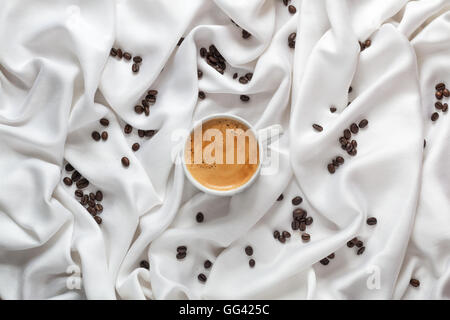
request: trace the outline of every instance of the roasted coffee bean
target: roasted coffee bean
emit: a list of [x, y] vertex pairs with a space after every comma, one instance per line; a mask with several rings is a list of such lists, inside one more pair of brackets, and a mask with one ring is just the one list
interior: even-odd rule
[[438, 101], [438, 102], [435, 103], [435, 108], [439, 110], [442, 110], [443, 106], [443, 104], [442, 103]]
[[99, 132], [95, 131], [93, 131], [91, 135], [92, 137], [95, 141], [99, 141], [101, 137]]
[[95, 195], [95, 200], [98, 201], [102, 201], [103, 199], [103, 193], [101, 191], [97, 191]]
[[282, 234], [283, 237], [286, 238], [286, 239], [291, 237], [291, 234], [287, 231], [283, 231]]
[[127, 61], [131, 60], [132, 56], [129, 52], [125, 52], [124, 51], [123, 56]]
[[248, 256], [252, 256], [253, 254], [253, 248], [251, 246], [247, 246], [246, 248], [245, 246], [245, 252]]
[[347, 242], [347, 247], [351, 248], [355, 246], [353, 245], [355, 245], [353, 241], [351, 241], [351, 240]]
[[214, 66], [215, 70], [222, 74], [224, 74], [224, 68], [220, 66], [215, 66], [215, 68]]
[[196, 216], [196, 220], [198, 223], [202, 223], [204, 221], [204, 217], [203, 213], [199, 212], [198, 212]]
[[249, 265], [252, 269], [255, 265], [255, 260], [254, 259], [250, 259], [249, 261]]
[[97, 212], [94, 207], [92, 207], [88, 206], [86, 209], [92, 216], [96, 216], [97, 214]]
[[135, 112], [138, 114], [142, 114], [144, 111], [144, 107], [140, 106], [141, 105], [136, 105], [134, 108]]
[[102, 222], [102, 218], [98, 216], [94, 216], [94, 219], [99, 226]]
[[187, 247], [183, 245], [184, 246], [178, 246], [176, 250], [178, 251], [176, 252], [185, 252], [187, 251]]
[[344, 134], [344, 138], [348, 140], [349, 139], [351, 138], [351, 131], [349, 129], [345, 129], [343, 133]]
[[310, 241], [310, 235], [307, 233], [303, 233], [301, 237], [304, 242], [306, 242]]
[[288, 8], [289, 13], [294, 14], [296, 13], [296, 7], [292, 5], [289, 5]]
[[177, 45], [178, 46], [180, 46], [184, 40], [184, 37], [181, 37], [178, 42]]
[[199, 91], [198, 94], [198, 98], [202, 100], [205, 99], [206, 95], [203, 91]]
[[200, 55], [203, 59], [205, 57], [207, 53], [207, 49], [203, 47], [200, 49]]
[[76, 185], [78, 189], [82, 189], [86, 188], [89, 184], [89, 181], [87, 179], [84, 178], [80, 179], [80, 180], [76, 182]]
[[348, 90], [348, 93], [351, 93], [352, 91], [352, 87], [350, 86]]
[[339, 140], [340, 144], [345, 146], [348, 142], [348, 140], [344, 137], [343, 136], [339, 138]]
[[102, 213], [103, 211], [103, 206], [101, 204], [97, 203], [98, 204], [95, 204], [94, 208], [98, 214]]
[[144, 112], [145, 116], [149, 116], [149, 106], [145, 106], [147, 107], [144, 107]]
[[233, 74], [233, 79], [236, 79], [238, 76], [238, 74], [236, 73]]
[[150, 267], [149, 262], [145, 260], [142, 260], [140, 263], [140, 267], [143, 268], [147, 269], [147, 271]]
[[89, 199], [91, 200], [95, 200], [95, 194], [91, 192], [90, 194], [89, 192]]
[[313, 222], [313, 218], [311, 217], [307, 217], [305, 221], [305, 224], [308, 226], [312, 224]]
[[145, 130], [138, 129], [138, 136], [142, 138], [143, 137], [145, 136]]
[[327, 168], [330, 174], [334, 174], [336, 170], [334, 165], [330, 163], [330, 164], [327, 165]]
[[306, 223], [305, 222], [301, 222], [299, 226], [299, 230], [303, 232], [304, 231], [306, 230]]
[[282, 243], [285, 243], [286, 242], [286, 238], [280, 235], [281, 236], [277, 239]]
[[205, 275], [202, 273], [201, 272], [198, 276], [198, 280], [201, 282], [203, 282], [203, 283], [207, 281], [207, 279], [206, 275]]
[[323, 131], [323, 127], [317, 124], [313, 124], [312, 126], [315, 130], [319, 132]]
[[307, 212], [306, 211], [300, 208], [295, 208], [297, 209], [293, 210], [293, 218], [295, 219], [300, 218], [298, 219], [305, 218], [307, 214]]
[[83, 197], [80, 202], [82, 205], [87, 205], [87, 204], [89, 200], [89, 196], [87, 195], [83, 195]]
[[366, 48], [365, 47], [364, 43], [363, 43], [359, 41], [360, 49], [360, 51], [362, 51]]
[[244, 102], [248, 102], [250, 99], [250, 97], [246, 95], [241, 95], [240, 98], [240, 100]]
[[281, 193], [277, 199], [277, 201], [282, 201], [284, 199], [284, 195], [282, 194]]
[[364, 253], [365, 249], [364, 245], [363, 247], [359, 248], [357, 252], [357, 255], [360, 255]]
[[331, 253], [331, 254], [327, 256], [327, 258], [332, 259], [336, 258], [335, 257], [335, 253]]
[[344, 159], [343, 157], [339, 156], [337, 157], [336, 158], [336, 162], [341, 165], [342, 164], [343, 164], [345, 160]]
[[294, 41], [288, 41], [288, 46], [293, 49], [295, 48], [296, 42]]
[[442, 110], [443, 112], [447, 112], [448, 108], [448, 104], [446, 103], [444, 103], [443, 106]]
[[78, 171], [74, 171], [72, 174], [71, 178], [73, 182], [77, 182], [81, 177], [81, 175]]
[[244, 76], [242, 76], [239, 78], [239, 82], [242, 84], [246, 84], [248, 83], [248, 79]]
[[283, 0], [283, 4], [286, 6], [289, 4], [290, 0]]
[[426, 146], [426, 140], [424, 138], [423, 148], [427, 147]]
[[130, 163], [129, 159], [126, 157], [122, 157], [121, 160], [122, 165], [125, 167], [129, 167]]
[[91, 200], [88, 200], [88, 206], [94, 208], [95, 206], [95, 201]]
[[145, 136], [148, 137], [152, 137], [156, 132], [156, 130], [146, 130], [145, 132]]
[[197, 70], [198, 79], [201, 79], [203, 75], [203, 72], [201, 70]]
[[280, 232], [276, 230], [275, 230], [273, 234], [273, 236], [276, 240], [277, 239], [280, 237]]
[[357, 154], [357, 149], [352, 148], [348, 153], [349, 155], [354, 156]]
[[444, 83], [438, 83], [435, 87], [435, 88], [437, 91], [444, 90], [446, 86], [445, 85]]
[[105, 118], [103, 118], [99, 120], [99, 123], [104, 126], [107, 127], [109, 124], [109, 120]]
[[137, 151], [138, 151], [140, 147], [139, 143], [134, 143], [132, 146], [132, 150], [136, 152]]
[[147, 93], [148, 95], [157, 96], [158, 94], [158, 90], [154, 89], [150, 89], [150, 91], [149, 89]]
[[144, 108], [149, 107], [149, 102], [148, 101], [144, 99], [144, 100], [141, 101], [142, 104]]
[[299, 229], [300, 223], [296, 220], [295, 220], [291, 222], [291, 227], [293, 231], [294, 229], [294, 231]]
[[291, 43], [289, 42], [294, 42], [296, 39], [296, 32], [291, 33], [288, 37], [288, 42]]
[[358, 145], [356, 140], [352, 140], [351, 143], [352, 148], [356, 148], [357, 146]]
[[148, 94], [147, 96], [146, 94], [145, 100], [151, 105], [153, 105], [156, 101], [156, 96]]
[[329, 259], [328, 258], [324, 258], [320, 260], [320, 263], [325, 266], [329, 264]]
[[299, 196], [297, 196], [292, 199], [292, 204], [296, 206], [302, 203], [303, 199]]
[[119, 47], [119, 49], [117, 49], [117, 57], [120, 59], [122, 59], [123, 55], [122, 51]]
[[77, 189], [75, 192], [75, 196], [80, 198], [84, 197], [82, 196], [84, 195], [82, 190]]
[[102, 140], [106, 141], [108, 138], [108, 133], [105, 131], [103, 131], [101, 135]]
[[177, 253], [176, 258], [179, 260], [184, 259], [186, 256], [187, 255], [185, 251]]
[[368, 124], [368, 120], [366, 119], [364, 119], [360, 121], [359, 124], [359, 128], [361, 128], [361, 129], [366, 127]]
[[204, 263], [204, 267], [205, 269], [209, 269], [212, 265], [212, 262], [210, 260], [206, 260]]
[[450, 91], [448, 89], [444, 89], [443, 92], [443, 96], [448, 97], [450, 96]]
[[251, 37], [251, 35], [248, 31], [244, 30], [242, 30], [242, 37], [245, 39], [247, 39]]
[[111, 56], [117, 56], [117, 50], [115, 48], [111, 48], [110, 53]]
[[368, 223], [366, 224], [373, 226], [371, 225], [376, 225], [377, 223], [377, 219], [375, 217], [371, 217], [369, 218], [368, 218], [366, 222]]
[[69, 163], [68, 162], [65, 166], [65, 170], [68, 172], [70, 172], [74, 170], [74, 167]]
[[365, 48], [367, 48], [371, 46], [371, 40], [367, 39], [369, 40], [366, 40], [364, 44], [365, 46]]
[[139, 64], [135, 63], [133, 63], [132, 68], [133, 73], [135, 73], [139, 72], [140, 66], [139, 68]]
[[251, 72], [247, 73], [246, 72], [245, 77], [249, 80], [247, 81], [251, 81], [252, 77], [253, 77], [253, 73], [249, 73]]
[[352, 123], [350, 127], [350, 131], [354, 134], [358, 133], [359, 129], [359, 128], [356, 123]]
[[136, 63], [141, 63], [142, 62], [142, 58], [139, 56], [135, 56], [134, 58], [133, 56], [133, 61]]
[[330, 107], [330, 112], [333, 113], [337, 111], [336, 107], [332, 107], [334, 106]]
[[416, 279], [412, 278], [410, 281], [410, 285], [414, 287], [419, 287], [420, 285], [420, 281]]
[[133, 128], [132, 127], [131, 125], [127, 124], [126, 124], [124, 128], [124, 132], [125, 134], [129, 134], [131, 133]]
[[436, 112], [434, 112], [431, 116], [431, 120], [434, 121], [438, 120], [439, 116], [440, 115]]
[[73, 182], [71, 178], [67, 177], [66, 176], [63, 180], [64, 184], [68, 186], [71, 186]]
[[209, 55], [208, 54], [207, 59], [210, 63], [214, 65], [218, 63], [218, 59], [213, 55]]
[[443, 93], [442, 91], [438, 91], [435, 93], [435, 97], [439, 100], [441, 100], [443, 97]]
[[361, 248], [363, 246], [363, 242], [359, 240], [357, 241], [356, 241], [355, 245], [357, 246], [355, 247]]

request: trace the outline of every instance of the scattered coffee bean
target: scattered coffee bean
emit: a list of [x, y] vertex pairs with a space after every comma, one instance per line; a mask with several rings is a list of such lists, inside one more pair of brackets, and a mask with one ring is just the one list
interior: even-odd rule
[[373, 226], [371, 225], [376, 225], [377, 223], [377, 219], [375, 217], [371, 217], [369, 218], [368, 218], [366, 222], [368, 223], [366, 224]]
[[200, 55], [202, 58], [206, 57], [207, 51], [207, 49], [203, 47], [200, 49]]
[[330, 174], [334, 174], [336, 169], [335, 170], [335, 166], [334, 165], [330, 163], [330, 164], [327, 165], [327, 168]]
[[347, 247], [351, 248], [355, 246], [353, 245], [355, 245], [353, 241], [348, 241], [347, 243]]
[[246, 30], [242, 30], [242, 38], [247, 39], [251, 37], [251, 34], [247, 31]]
[[204, 263], [204, 267], [205, 269], [209, 269], [212, 265], [212, 262], [210, 260], [206, 260]]
[[291, 48], [295, 48], [296, 40], [296, 32], [291, 33], [288, 37], [288, 46]]
[[371, 45], [371, 40], [367, 39], [369, 40], [366, 40], [364, 44], [366, 48], [370, 47]]
[[274, 230], [273, 236], [275, 239], [279, 239], [280, 235], [280, 232], [276, 230], [275, 232]]
[[252, 256], [253, 254], [253, 248], [251, 246], [247, 246], [246, 248], [245, 246], [245, 252], [248, 256]]
[[359, 128], [357, 124], [356, 123], [352, 123], [350, 126], [350, 130], [353, 134], [357, 134], [359, 130]]
[[144, 107], [140, 106], [141, 105], [136, 105], [134, 108], [135, 112], [138, 114], [142, 114], [144, 111]]
[[282, 201], [284, 199], [284, 195], [282, 194], [281, 193], [277, 199], [277, 201]]
[[410, 285], [414, 287], [419, 287], [420, 285], [420, 281], [416, 279], [412, 278], [410, 281]]
[[351, 138], [351, 131], [349, 129], [345, 129], [343, 133], [344, 134], [344, 138], [348, 140]]
[[438, 83], [435, 87], [436, 90], [439, 91], [444, 90], [446, 86], [445, 85], [444, 83]]
[[286, 239], [291, 237], [291, 234], [287, 231], [283, 231], [282, 234], [283, 237], [286, 238]]
[[239, 78], [239, 82], [242, 84], [246, 84], [248, 83], [248, 79], [244, 76], [242, 76]]
[[306, 217], [307, 213], [306, 211], [300, 208], [297, 208], [293, 210], [293, 218], [297, 220], [297, 219], [301, 219]]
[[133, 56], [133, 61], [136, 63], [141, 63], [142, 62], [142, 58], [139, 56], [135, 56], [134, 58]]
[[100, 201], [104, 200], [103, 199], [103, 193], [101, 191], [97, 191], [95, 195], [95, 200]]
[[64, 184], [68, 186], [71, 186], [73, 182], [71, 178], [67, 177], [66, 176], [63, 180]]
[[124, 132], [125, 134], [129, 134], [131, 133], [133, 128], [132, 127], [131, 125], [127, 124], [126, 124], [124, 128]]
[[117, 57], [120, 59], [122, 59], [123, 55], [122, 51], [119, 47], [119, 49], [117, 49]]
[[82, 190], [77, 189], [75, 192], [75, 196], [80, 198], [84, 197], [82, 196], [84, 195]]
[[99, 141], [101, 137], [99, 132], [95, 131], [93, 131], [91, 135], [92, 137], [95, 141]]
[[439, 100], [441, 100], [443, 97], [443, 91], [438, 91], [435, 93], [435, 97]]
[[187, 254], [186, 253], [185, 251], [181, 252], [178, 252], [176, 256], [177, 259], [180, 260], [185, 258]]
[[299, 230], [303, 232], [304, 231], [306, 230], [306, 223], [305, 222], [301, 222], [299, 225]]
[[178, 46], [180, 46], [184, 40], [184, 37], [181, 37], [178, 42], [177, 45]]
[[132, 69], [133, 73], [138, 73], [140, 68], [139, 65], [140, 64], [134, 63], [133, 62]]
[[241, 95], [240, 98], [240, 100], [244, 102], [248, 102], [250, 99], [250, 97], [246, 95]]
[[309, 242], [310, 240], [310, 235], [307, 233], [303, 233], [301, 237], [304, 242]]
[[102, 213], [103, 211], [103, 206], [101, 204], [97, 203], [98, 204], [95, 204], [94, 208], [98, 214]]
[[90, 194], [89, 192], [89, 199], [91, 200], [95, 200], [95, 194], [91, 192]]
[[253, 73], [249, 72], [250, 73], [246, 73], [245, 76], [248, 80], [248, 81], [252, 81], [251, 80], [253, 76]]
[[198, 79], [201, 79], [203, 75], [203, 72], [201, 70], [197, 70]]
[[286, 242], [286, 238], [282, 236], [281, 235], [278, 239], [281, 243], [285, 243]]
[[292, 199], [292, 203], [295, 207], [296, 206], [302, 203], [303, 199], [299, 196], [297, 196]]
[[332, 259], [336, 258], [335, 257], [335, 253], [331, 253], [331, 254], [327, 256], [327, 258]]
[[96, 210], [94, 210], [96, 209], [92, 207], [88, 207], [87, 210], [92, 216], [96, 216], [97, 214]]
[[125, 52], [124, 51], [123, 56], [127, 61], [131, 60], [132, 56], [129, 52]]
[[145, 130], [138, 129], [138, 136], [142, 138], [145, 136]]
[[289, 13], [294, 14], [296, 13], [296, 7], [292, 5], [289, 5], [288, 8]]
[[140, 263], [140, 267], [149, 270], [150, 268], [149, 262], [145, 260], [142, 260]]
[[364, 245], [363, 247], [359, 248], [357, 252], [357, 255], [360, 255], [364, 253], [365, 249]]
[[363, 242], [359, 240], [355, 243], [356, 247], [360, 248], [363, 247]]
[[238, 74], [236, 73], [233, 74], [233, 79], [236, 79], [238, 76]]
[[328, 258], [323, 258], [325, 259], [320, 260], [320, 263], [325, 266], [329, 264], [329, 262]]
[[434, 112], [431, 116], [431, 120], [433, 121], [437, 121], [439, 117], [439, 114], [436, 112]]
[[185, 246], [178, 246], [177, 248], [177, 252], [186, 252], [187, 251], [187, 247]]
[[205, 276], [203, 273], [200, 273], [198, 276], [199, 281], [204, 282], [208, 281], [207, 280], [206, 274]]
[[255, 260], [254, 259], [250, 259], [249, 261], [249, 265], [252, 269], [255, 265]]
[[360, 121], [359, 124], [359, 128], [361, 128], [361, 129], [366, 127], [368, 124], [368, 120], [366, 119], [364, 119]]
[[97, 223], [99, 226], [102, 222], [102, 218], [98, 216], [94, 216], [94, 219]]
[[288, 6], [288, 5], [290, 2], [290, 0], [283, 0], [283, 4], [286, 6]]
[[81, 175], [78, 171], [74, 171], [72, 174], [71, 178], [73, 182], [77, 182], [81, 177]]
[[198, 212], [196, 216], [196, 220], [198, 223], [202, 223], [204, 221], [204, 217], [203, 213], [199, 212]]
[[117, 57], [117, 50], [115, 48], [111, 48], [110, 53], [110, 55], [115, 57], [116, 55]]
[[99, 123], [104, 126], [107, 127], [109, 124], [109, 120], [105, 118], [103, 118], [99, 120]]
[[323, 131], [323, 127], [317, 124], [313, 124], [312, 126], [315, 130], [319, 132]]
[[121, 160], [122, 165], [125, 167], [129, 167], [130, 163], [129, 159], [126, 157], [122, 157]]
[[140, 147], [139, 143], [134, 143], [132, 146], [132, 150], [136, 152], [137, 151], [138, 151]]
[[444, 113], [448, 111], [448, 105], [449, 104], [445, 103], [444, 102], [442, 110]]
[[102, 140], [106, 141], [108, 138], [108, 133], [105, 131], [103, 131], [101, 135]]
[[68, 162], [65, 166], [65, 170], [68, 172], [70, 172], [74, 170], [74, 167], [69, 163]]
[[305, 221], [305, 224], [308, 226], [312, 224], [313, 222], [313, 218], [311, 217], [307, 217]]
[[299, 229], [300, 224], [299, 221], [295, 220], [294, 219], [291, 223], [291, 227], [293, 231], [294, 229], [294, 231]]
[[331, 113], [335, 113], [337, 111], [336, 107], [332, 106], [331, 108], [330, 106], [330, 111]]
[[82, 189], [86, 188], [89, 184], [89, 181], [87, 179], [84, 178], [80, 179], [80, 180], [76, 182], [76, 185], [78, 189]]

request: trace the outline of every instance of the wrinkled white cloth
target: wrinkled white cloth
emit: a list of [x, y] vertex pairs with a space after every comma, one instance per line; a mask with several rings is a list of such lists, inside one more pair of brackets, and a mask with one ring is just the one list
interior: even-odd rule
[[[65, 0], [51, 1], [1, 0], [0, 9], [0, 296], [4, 299], [440, 299], [450, 299], [450, 115], [441, 112], [437, 122], [430, 121], [436, 99], [434, 86], [443, 80], [450, 87], [450, 0], [389, 1], [369, 0], [292, 0], [298, 11], [292, 16], [281, 1], [269, 0], [127, 0]], [[177, 142], [172, 133], [178, 130], [188, 130], [194, 121], [218, 111], [242, 116], [258, 128], [280, 123], [286, 131], [272, 151], [280, 160], [276, 175], [261, 175], [249, 189], [233, 197], [215, 197], [199, 192], [185, 178], [181, 167], [171, 160]], [[75, 186], [67, 187], [63, 182], [67, 160], [90, 182], [89, 191], [103, 190], [103, 222], [99, 227], [74, 196]], [[307, 244], [290, 228], [293, 206], [290, 199], [298, 195], [304, 199], [301, 205], [315, 221], [308, 229], [312, 240]], [[358, 155], [349, 158], [340, 148], [338, 138], [350, 124], [367, 117], [369, 125], [357, 135]], [[199, 49], [214, 44], [228, 62], [224, 76], [218, 73], [199, 56]], [[143, 58], [139, 74], [131, 73], [131, 63], [108, 56], [113, 45]], [[149, 88], [160, 91], [148, 117], [134, 113], [134, 107]], [[109, 140], [96, 142], [90, 137], [93, 130], [104, 130], [97, 121], [103, 117], [109, 118]], [[333, 157], [345, 154], [345, 163], [331, 176], [326, 167]], [[345, 244], [355, 236], [362, 240], [366, 249], [362, 256]], [[253, 80], [244, 86], [231, 78], [234, 73], [254, 72]], [[289, 230], [293, 235], [284, 245], [273, 238], [273, 230]], [[256, 266], [250, 269], [244, 247], [252, 244]], [[179, 262], [175, 257], [177, 245], [188, 246], [187, 258]], [[136, 129], [159, 130], [152, 139], [138, 137]], [[288, 48], [287, 37], [297, 31], [296, 49]], [[326, 267], [317, 262], [334, 251], [336, 256]], [[245, 40], [231, 19], [253, 35]], [[372, 40], [372, 45], [361, 53], [358, 41]], [[135, 127], [131, 135], [122, 133], [125, 122]], [[126, 169], [121, 166], [121, 156], [127, 156], [132, 164]], [[373, 216], [379, 220], [377, 226], [367, 226], [366, 219]], [[205, 285], [196, 278], [201, 271], [209, 277]], [[418, 289], [408, 285], [412, 277], [421, 280]], [[197, 224], [195, 214], [203, 211], [206, 221]], [[135, 153], [130, 149], [133, 142], [140, 142], [142, 148]], [[141, 260], [149, 260], [150, 270], [138, 267]], [[238, 100], [241, 93], [252, 97], [247, 104]], [[319, 134], [311, 127], [314, 122], [325, 127]], [[208, 258], [214, 264], [206, 271], [202, 263]], [[198, 89], [206, 92], [206, 100], [198, 100]], [[203, 70], [203, 79], [197, 79], [197, 69]], [[331, 104], [337, 107], [335, 114], [328, 111]], [[275, 201], [282, 192], [285, 200]]]

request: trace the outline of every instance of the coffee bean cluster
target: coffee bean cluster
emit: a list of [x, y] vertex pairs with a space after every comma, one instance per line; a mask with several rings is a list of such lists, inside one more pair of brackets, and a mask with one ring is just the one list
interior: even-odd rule
[[[446, 98], [450, 97], [450, 91], [447, 89], [445, 84], [441, 82], [442, 83], [438, 83], [435, 87], [436, 90], [435, 95], [436, 99], [441, 100], [444, 98]], [[435, 104], [435, 108], [439, 111], [443, 111], [441, 112], [445, 113], [448, 111], [448, 103], [443, 103], [440, 101], [436, 101]], [[439, 112], [435, 112], [431, 115], [431, 119], [433, 122], [438, 120], [439, 118]]]
[[[246, 246], [244, 250], [246, 255], [250, 257], [252, 257], [254, 252], [252, 247], [249, 245], [247, 246]], [[254, 267], [256, 263], [254, 259], [252, 258], [248, 261], [249, 265], [252, 269]]]
[[122, 49], [113, 47], [110, 51], [110, 56], [115, 57], [117, 57], [120, 61], [122, 58], [129, 62], [132, 58], [133, 60], [132, 71], [135, 73], [139, 72], [140, 65], [142, 62], [142, 57], [138, 56], [133, 57], [131, 53], [127, 52], [123, 52]]
[[[105, 141], [108, 139], [108, 132], [106, 131], [102, 131], [101, 135], [98, 131], [93, 131], [91, 134], [92, 138], [96, 141], [102, 140]], [[102, 126], [107, 127], [109, 126], [109, 120], [105, 118], [103, 118], [99, 120], [99, 122]]]
[[[204, 273], [200, 273], [197, 278], [200, 282], [205, 283], [207, 281], [207, 277]], [[212, 262], [209, 260], [205, 260], [203, 265], [206, 270], [210, 269], [212, 266]]]
[[206, 60], [206, 62], [218, 72], [222, 74], [223, 74], [226, 69], [226, 61], [225, 59], [220, 53], [214, 45], [210, 45], [209, 50], [203, 47], [200, 50], [200, 56]]
[[251, 37], [251, 34], [247, 31], [243, 29], [236, 23], [231, 19], [230, 19], [233, 24], [237, 27], [241, 29], [242, 29], [242, 38], [247, 39]]
[[296, 32], [291, 33], [288, 37], [288, 44], [289, 48], [295, 48], [296, 38]]
[[185, 258], [187, 254], [187, 247], [183, 245], [182, 246], [178, 246], [177, 248], [177, 252], [176, 257], [178, 260], [181, 260]]
[[138, 114], [144, 114], [145, 116], [149, 116], [150, 110], [150, 106], [155, 104], [157, 99], [158, 91], [153, 89], [149, 90], [148, 90], [145, 96], [141, 101], [141, 104], [134, 107], [134, 111]]
[[359, 255], [363, 254], [365, 250], [364, 243], [356, 237], [351, 240], [347, 242], [347, 247], [350, 248], [356, 247], [357, 249], [356, 254]]
[[321, 264], [325, 266], [329, 264], [330, 260], [334, 259], [335, 257], [335, 253], [333, 253], [324, 258], [319, 261]]
[[[137, 132], [139, 137], [142, 138], [146, 137], [149, 138], [153, 137], [156, 134], [157, 130], [144, 130], [138, 129]], [[133, 128], [130, 124], [126, 124], [124, 127], [124, 133], [127, 134], [127, 135], [132, 133], [133, 132]], [[134, 152], [138, 151], [140, 148], [140, 144], [137, 142], [136, 142], [131, 147]]]
[[363, 51], [367, 48], [371, 46], [371, 41], [372, 40], [368, 39], [367, 40], [363, 42], [359, 42], [360, 48], [361, 53]]
[[[341, 148], [347, 152], [351, 156], [355, 156], [357, 153], [357, 147], [358, 145], [356, 140], [352, 139], [352, 134], [357, 134], [360, 129], [366, 128], [369, 123], [367, 119], [362, 119], [359, 124], [353, 123], [349, 127], [343, 131], [343, 135], [339, 139], [339, 143], [341, 144]], [[328, 171], [330, 174], [334, 174], [337, 168], [344, 163], [344, 157], [338, 156], [330, 162], [327, 166]]]
[[[305, 232], [308, 226], [310, 226], [313, 222], [313, 218], [307, 216], [307, 211], [303, 209], [298, 207], [293, 210], [292, 215], [291, 229], [295, 231], [298, 230], [302, 233], [301, 237], [304, 242], [309, 242], [311, 237], [310, 234], [309, 234]], [[297, 206], [301, 204], [303, 200], [300, 196], [297, 196], [292, 199], [292, 205]]]
[[66, 173], [72, 172], [71, 177], [65, 177], [63, 180], [64, 184], [71, 187], [74, 182], [77, 188], [74, 193], [76, 197], [80, 199], [79, 201], [81, 205], [87, 209], [87, 210], [98, 224], [102, 224], [102, 218], [97, 215], [103, 213], [103, 207], [100, 203], [103, 199], [103, 194], [100, 190], [95, 193], [91, 192], [86, 194], [82, 191], [90, 185], [89, 181], [85, 178], [68, 162], [65, 166]]
[[283, 4], [288, 7], [288, 9], [289, 13], [294, 14], [296, 13], [296, 7], [292, 5], [288, 4], [292, 1], [290, 0], [283, 0]]

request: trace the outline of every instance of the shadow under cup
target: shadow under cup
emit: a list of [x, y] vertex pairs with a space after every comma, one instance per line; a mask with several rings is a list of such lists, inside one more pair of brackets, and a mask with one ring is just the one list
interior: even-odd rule
[[243, 120], [234, 116], [213, 116], [203, 120], [200, 124], [194, 127], [187, 140], [184, 149], [183, 159], [187, 175], [194, 184], [203, 191], [215, 194], [223, 195], [239, 191], [249, 185], [259, 170], [260, 166], [260, 148], [258, 140], [253, 129]]

